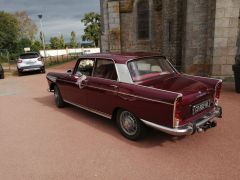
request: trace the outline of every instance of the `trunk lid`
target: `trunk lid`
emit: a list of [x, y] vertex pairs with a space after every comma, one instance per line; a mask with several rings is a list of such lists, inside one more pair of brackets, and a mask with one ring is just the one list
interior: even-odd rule
[[[169, 74], [167, 75], [159, 76], [154, 79], [148, 80], [140, 83], [140, 85], [151, 87], [168, 91], [172, 91], [175, 92], [180, 93], [183, 95], [182, 100], [181, 113], [181, 117], [183, 120], [187, 120], [187, 119], [205, 111], [210, 111], [214, 106], [214, 96], [215, 90], [207, 85], [199, 81], [197, 81], [188, 76], [183, 75], [179, 74]], [[211, 103], [210, 107], [202, 110], [197, 113], [193, 114], [193, 107], [207, 101], [210, 99]]]

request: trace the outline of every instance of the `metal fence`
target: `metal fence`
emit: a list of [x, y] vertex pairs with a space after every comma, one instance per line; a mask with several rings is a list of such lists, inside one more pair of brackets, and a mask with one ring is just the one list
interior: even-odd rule
[[[79, 54], [67, 54], [69, 55], [53, 56], [49, 56], [43, 59], [44, 62], [46, 67], [51, 67], [49, 66], [60, 64], [77, 59], [81, 55]], [[6, 73], [10, 73], [16, 71], [17, 69], [17, 59], [12, 59], [6, 58], [5, 54], [2, 54], [2, 56], [0, 51], [0, 65], [1, 63]]]

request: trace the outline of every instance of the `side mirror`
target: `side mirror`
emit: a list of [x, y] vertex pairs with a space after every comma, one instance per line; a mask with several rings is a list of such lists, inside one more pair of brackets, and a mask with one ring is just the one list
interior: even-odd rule
[[70, 68], [68, 71], [67, 69], [67, 74], [71, 75], [72, 74], [72, 70]]

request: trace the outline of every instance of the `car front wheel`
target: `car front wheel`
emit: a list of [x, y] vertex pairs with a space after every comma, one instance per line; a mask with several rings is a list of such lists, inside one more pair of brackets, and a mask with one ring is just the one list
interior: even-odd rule
[[121, 133], [127, 138], [131, 140], [137, 140], [141, 138], [145, 135], [146, 129], [145, 125], [141, 122], [138, 118], [128, 111], [124, 110], [119, 110], [117, 114], [117, 121], [118, 127]]
[[62, 96], [58, 87], [57, 86], [56, 84], [54, 87], [54, 91], [55, 103], [58, 108], [60, 108], [64, 107], [65, 104], [62, 98]]
[[22, 76], [23, 75], [21, 71], [19, 69], [18, 71], [18, 76]]

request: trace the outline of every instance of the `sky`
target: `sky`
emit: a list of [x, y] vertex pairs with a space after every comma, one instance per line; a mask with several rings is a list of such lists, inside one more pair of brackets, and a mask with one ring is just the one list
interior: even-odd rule
[[17, 11], [26, 11], [31, 19], [33, 20], [38, 27], [40, 32], [40, 22], [38, 17], [39, 13], [43, 15], [42, 21], [43, 23], [43, 31], [46, 37], [46, 41], [49, 41], [49, 38], [53, 36], [58, 36], [63, 35], [66, 41], [69, 41], [71, 31], [75, 31], [79, 42], [81, 39], [81, 35], [83, 34], [84, 26], [81, 22], [81, 20], [86, 12], [95, 12], [100, 13], [100, 0], [85, 0], [87, 1], [81, 0], [0, 0], [0, 11], [3, 11], [13, 13]]

